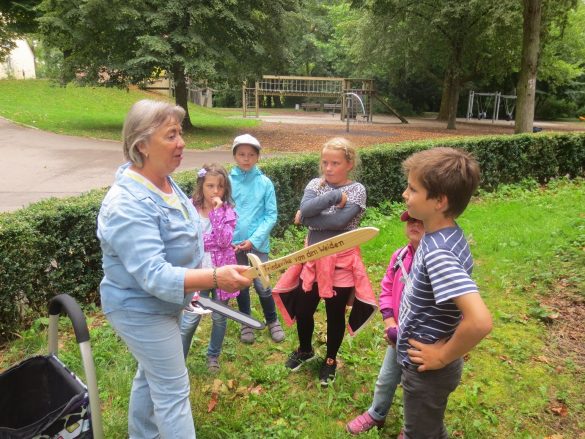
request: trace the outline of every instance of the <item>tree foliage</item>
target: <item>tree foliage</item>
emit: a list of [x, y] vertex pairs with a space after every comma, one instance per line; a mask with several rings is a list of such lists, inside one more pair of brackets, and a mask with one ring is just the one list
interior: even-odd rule
[[[40, 6], [43, 15], [40, 19], [40, 28], [47, 42], [63, 52], [63, 81], [69, 81], [75, 73], [83, 72], [84, 80], [114, 85], [135, 84], [156, 77], [163, 72], [172, 73], [176, 95], [176, 102], [187, 110], [187, 78], [194, 80], [211, 79], [236, 73], [236, 66], [242, 67], [241, 72], [255, 72], [260, 68], [252, 62], [260, 57], [278, 58], [278, 31], [282, 17], [294, 2], [282, 0], [257, 0], [242, 2], [227, 0], [210, 0], [199, 2], [184, 0], [170, 0], [163, 2], [155, 0], [94, 0], [81, 3], [73, 0], [43, 0]], [[187, 113], [184, 124], [189, 129], [191, 123]]]

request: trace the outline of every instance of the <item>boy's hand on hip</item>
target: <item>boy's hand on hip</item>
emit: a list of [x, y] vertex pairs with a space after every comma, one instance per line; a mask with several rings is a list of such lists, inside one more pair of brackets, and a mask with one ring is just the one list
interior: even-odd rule
[[413, 339], [409, 339], [408, 342], [413, 348], [407, 350], [407, 353], [411, 362], [420, 366], [416, 371], [421, 372], [440, 369], [446, 366], [446, 364], [442, 358], [442, 352], [443, 346], [447, 343], [447, 339], [440, 340], [433, 344], [426, 344]]

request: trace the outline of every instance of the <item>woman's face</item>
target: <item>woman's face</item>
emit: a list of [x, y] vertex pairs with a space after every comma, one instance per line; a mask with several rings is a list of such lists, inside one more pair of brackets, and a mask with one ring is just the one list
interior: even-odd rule
[[350, 172], [353, 168], [353, 163], [347, 160], [343, 151], [341, 150], [336, 150], [325, 148], [321, 154], [321, 168], [323, 176], [328, 183], [335, 185], [340, 185], [344, 184], [348, 181]]
[[170, 118], [155, 130], [148, 141], [141, 148], [141, 152], [145, 155], [144, 168], [148, 167], [157, 174], [165, 177], [171, 174], [180, 164], [182, 160], [185, 143], [182, 137], [182, 130], [181, 126], [177, 120]]

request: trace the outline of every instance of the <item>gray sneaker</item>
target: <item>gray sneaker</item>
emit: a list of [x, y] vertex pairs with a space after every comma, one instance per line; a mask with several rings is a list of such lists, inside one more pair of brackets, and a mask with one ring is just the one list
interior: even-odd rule
[[255, 340], [254, 331], [251, 327], [247, 326], [242, 326], [241, 329], [240, 339], [242, 343], [249, 344], [253, 344]]
[[281, 326], [280, 325], [278, 320], [274, 320], [276, 321], [270, 323], [267, 325], [271, 335], [272, 340], [277, 343], [278, 343], [282, 342], [285, 338], [285, 334]]
[[213, 374], [219, 373], [220, 369], [220, 363], [219, 365], [218, 357], [212, 356], [208, 356], [207, 359], [207, 363], [208, 371]]

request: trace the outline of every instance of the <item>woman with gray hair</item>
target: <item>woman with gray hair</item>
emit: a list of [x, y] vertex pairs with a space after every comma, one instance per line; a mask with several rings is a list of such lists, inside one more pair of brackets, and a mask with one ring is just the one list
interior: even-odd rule
[[241, 275], [248, 267], [231, 265], [210, 269], [197, 269], [203, 256], [203, 242], [198, 215], [192, 204], [169, 175], [181, 164], [185, 144], [182, 138], [181, 124], [185, 114], [182, 108], [158, 101], [143, 100], [134, 104], [127, 115], [123, 129], [123, 150], [128, 162], [118, 169], [115, 182], [104, 199], [99, 213], [97, 234], [103, 254], [104, 276], [100, 286], [102, 308], [109, 322], [128, 347], [138, 364], [131, 391], [128, 422], [130, 438], [196, 438], [189, 398], [189, 381], [183, 353], [180, 331], [180, 318], [183, 307], [190, 302], [194, 292], [213, 288], [233, 292], [250, 285], [250, 281]]

